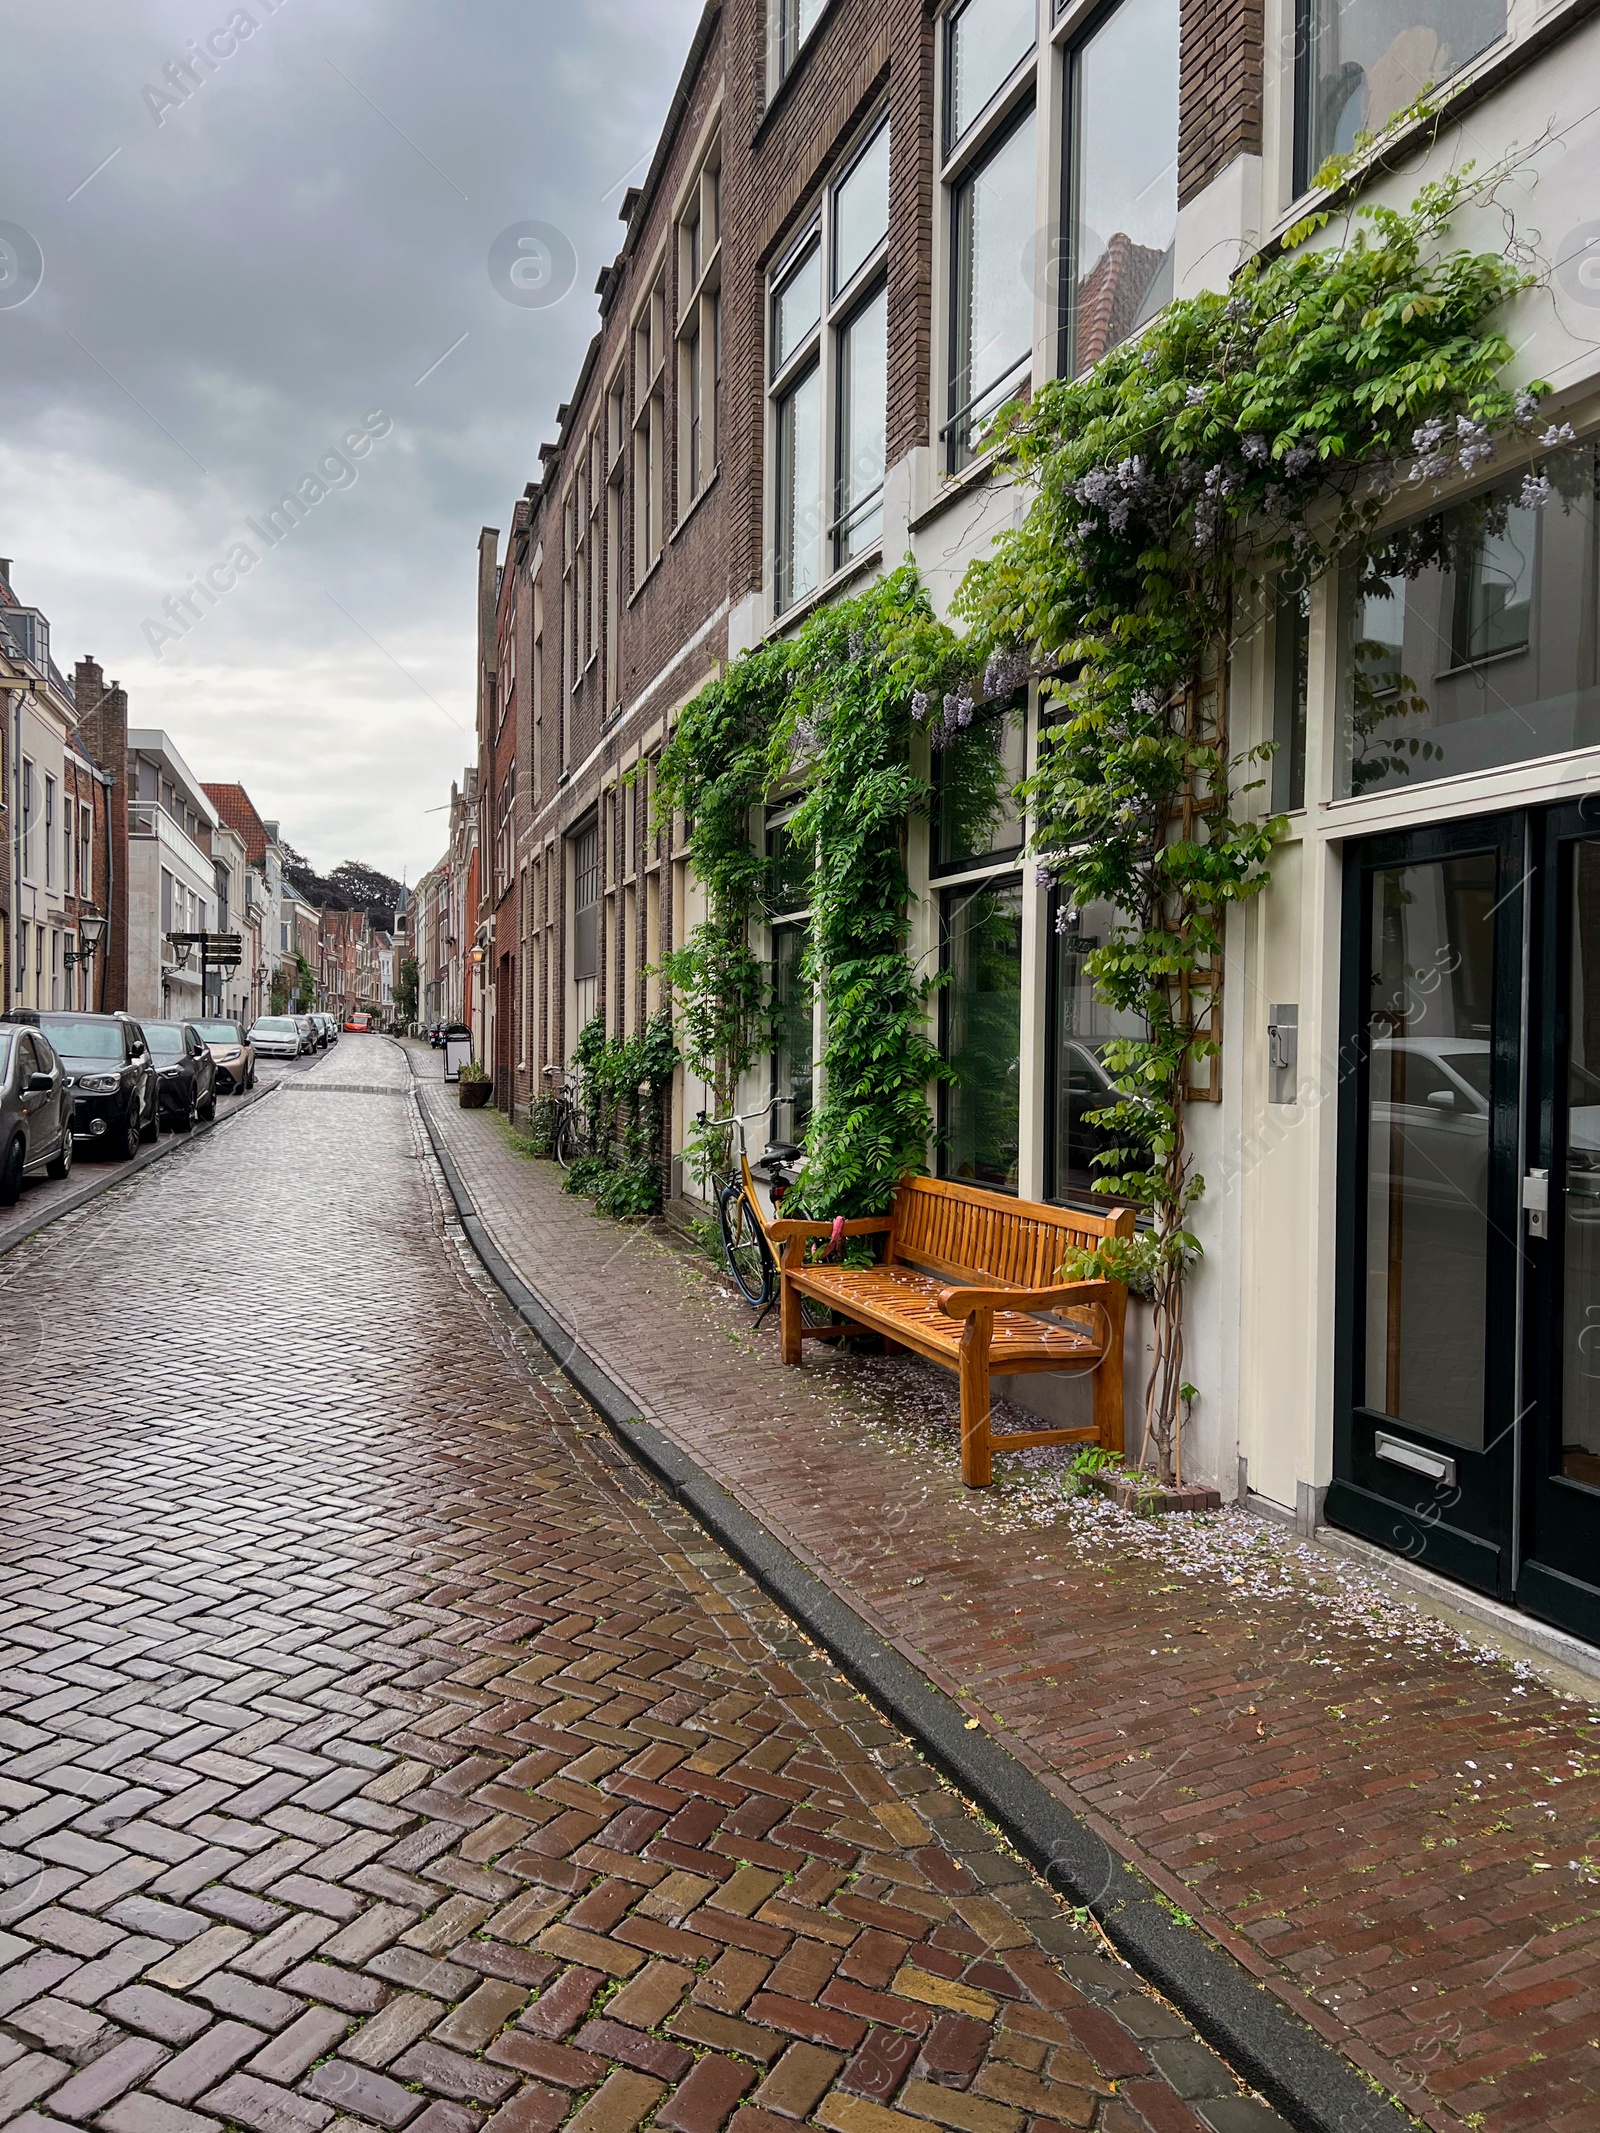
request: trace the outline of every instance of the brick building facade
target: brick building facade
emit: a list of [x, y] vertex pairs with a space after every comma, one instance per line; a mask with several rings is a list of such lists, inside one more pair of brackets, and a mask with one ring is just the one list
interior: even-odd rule
[[[518, 1111], [563, 1067], [586, 1020], [632, 1031], [658, 999], [654, 969], [699, 913], [684, 824], [654, 822], [652, 765], [677, 712], [724, 663], [909, 553], [942, 614], [968, 566], [1027, 505], [985, 459], [983, 424], [1007, 400], [1091, 362], [1174, 299], [1216, 289], [1304, 217], [1318, 170], [1394, 119], [1401, 139], [1346, 188], [1403, 207], [1424, 181], [1468, 157], [1526, 156], [1552, 276], [1508, 324], [1516, 379], [1551, 378], [1581, 459], [1600, 434], [1595, 222], [1580, 176], [1599, 152], [1600, 8], [1582, 0], [826, 0], [727, 0], [705, 7], [646, 178], [625, 197], [622, 247], [599, 281], [599, 327], [509, 528], [479, 544], [476, 847], [483, 889], [467, 920], [486, 972], [474, 1024], [502, 1104]], [[1567, 1149], [1586, 1180], [1590, 1107], [1551, 1082], [1565, 1045], [1600, 1043], [1600, 901], [1562, 886], [1600, 854], [1587, 794], [1600, 792], [1600, 539], [1589, 477], [1571, 513], [1519, 518], [1511, 545], [1450, 567], [1457, 582], [1374, 595], [1336, 577], [1243, 616], [1230, 672], [1230, 745], [1277, 746], [1273, 802], [1289, 821], [1268, 893], [1228, 923], [1223, 1054], [1192, 1143], [1208, 1177], [1186, 1361], [1200, 1384], [1187, 1464], [1304, 1526], [1320, 1516], [1600, 1638], [1600, 1380], [1588, 1359], [1600, 1272], [1580, 1220], [1592, 1188], [1573, 1184], [1559, 1252], [1522, 1258], [1521, 1169], [1556, 1202]], [[990, 1190], [1072, 1201], [1092, 1184], [1086, 1128], [1113, 1028], [1081, 969], [1109, 912], [1062, 910], [1022, 863], [1027, 823], [1009, 821], [981, 852], [945, 850], [937, 821], [911, 824], [909, 954], [946, 978], [937, 1030], [955, 1079], [940, 1095], [932, 1167]], [[1454, 1023], [1416, 1146], [1450, 1143], [1455, 1195], [1382, 1226], [1394, 1129], [1356, 1006], [1382, 960], [1360, 897], [1391, 897], [1414, 954], [1449, 960]], [[1415, 635], [1435, 745], [1409, 777], [1352, 770], [1356, 627]], [[775, 1050], [740, 1095], [798, 1138], [822, 1037], [817, 1009], [797, 997]], [[963, 999], [986, 986], [973, 1018], [1012, 1031], [1005, 1104], [969, 1102], [958, 1048]], [[1458, 932], [1468, 877], [1495, 919], [1494, 967], [1526, 971], [1491, 1015]], [[768, 941], [776, 985], [792, 985], [806, 912], [777, 914]], [[1464, 204], [1449, 241], [1500, 252], [1499, 208]], [[1036, 758], [1037, 704], [1006, 733], [1017, 776]], [[673, 1149], [707, 1094], [682, 1071], [673, 1094]], [[1483, 1327], [1485, 1339], [1429, 1348], [1429, 1325]], [[1437, 113], [1424, 125], [1404, 115], [1431, 84]], [[1480, 1181], [1459, 1167], [1469, 1111]], [[1517, 933], [1523, 882], [1546, 899]], [[1499, 1026], [1520, 997], [1540, 1027]]]

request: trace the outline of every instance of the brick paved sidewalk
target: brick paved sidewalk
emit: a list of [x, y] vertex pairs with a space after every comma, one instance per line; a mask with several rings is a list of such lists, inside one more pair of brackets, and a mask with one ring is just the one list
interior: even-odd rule
[[[1600, 2128], [1600, 1736], [1590, 1706], [1440, 1627], [1384, 1583], [1241, 1513], [1149, 1526], [1063, 1499], [1049, 1453], [1023, 1456], [992, 1494], [968, 1494], [958, 1481], [952, 1381], [914, 1362], [831, 1357], [784, 1371], [771, 1327], [756, 1337], [729, 1284], [678, 1241], [607, 1223], [561, 1192], [559, 1172], [515, 1153], [496, 1113], [463, 1113], [426, 1080], [422, 1092], [486, 1224], [509, 1260], [640, 1408], [936, 1682], [948, 1689], [1199, 1924], [1433, 2127]], [[413, 1055], [423, 1077], [439, 1072], [425, 1049]]]
[[1262, 2133], [1279, 2124], [1098, 1942], [630, 1462], [501, 1303], [445, 1216], [397, 1051], [350, 1045], [230, 1129], [23, 1245], [0, 1266], [0, 1313], [34, 1308], [53, 1333], [0, 1386], [0, 2119], [23, 2133], [371, 2133], [632, 2133], [782, 2133], [803, 2121], [841, 2133]]

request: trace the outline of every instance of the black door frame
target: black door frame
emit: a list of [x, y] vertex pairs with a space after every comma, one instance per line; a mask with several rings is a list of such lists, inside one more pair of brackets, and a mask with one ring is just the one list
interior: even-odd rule
[[1577, 1574], [1575, 1563], [1600, 1567], [1600, 1499], [1592, 1489], [1560, 1476], [1564, 1326], [1565, 1223], [1563, 1219], [1566, 1105], [1561, 1094], [1567, 1079], [1572, 1004], [1568, 995], [1572, 940], [1572, 870], [1577, 844], [1600, 843], [1600, 800], [1591, 798], [1542, 810], [1536, 825], [1538, 934], [1531, 963], [1529, 1087], [1526, 1109], [1526, 1168], [1548, 1172], [1548, 1236], [1524, 1236], [1527, 1282], [1525, 1374], [1528, 1414], [1522, 1481], [1525, 1556], [1517, 1578], [1517, 1602], [1531, 1612], [1591, 1641], [1600, 1641], [1600, 1582]]
[[[1526, 813], [1507, 812], [1392, 832], [1345, 846], [1343, 871], [1336, 1254], [1334, 1473], [1325, 1504], [1328, 1521], [1500, 1599], [1511, 1600], [1516, 1581], [1521, 1297], [1520, 1243], [1522, 1048], [1528, 886]], [[1364, 1382], [1365, 1257], [1368, 1093], [1371, 1049], [1365, 1002], [1371, 934], [1373, 880], [1379, 869], [1486, 853], [1496, 856], [1490, 1135], [1488, 1184], [1489, 1246], [1483, 1333], [1486, 1343], [1486, 1419], [1483, 1450], [1465, 1448], [1357, 1401], [1355, 1388]], [[1490, 1294], [1513, 1302], [1509, 1313], [1489, 1310]], [[1378, 1457], [1381, 1434], [1389, 1456]]]

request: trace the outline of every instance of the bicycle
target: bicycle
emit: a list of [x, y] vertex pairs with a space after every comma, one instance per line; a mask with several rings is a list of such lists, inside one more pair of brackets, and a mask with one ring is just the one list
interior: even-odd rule
[[[570, 1170], [574, 1162], [590, 1153], [592, 1146], [589, 1121], [572, 1088], [565, 1084], [554, 1090], [555, 1112], [551, 1133], [551, 1148], [554, 1158], [563, 1170]], [[559, 1069], [548, 1065], [543, 1071], [547, 1083], [553, 1083]]]
[[753, 1166], [747, 1158], [745, 1121], [770, 1115], [770, 1104], [758, 1110], [721, 1119], [701, 1119], [703, 1130], [730, 1126], [737, 1136], [738, 1168], [712, 1177], [717, 1193], [718, 1221], [728, 1270], [745, 1301], [758, 1312], [757, 1324], [777, 1299], [780, 1289], [778, 1261], [770, 1241], [757, 1190], [757, 1180], [768, 1187], [776, 1215], [788, 1190], [794, 1185], [801, 1150], [792, 1143], [770, 1142]]

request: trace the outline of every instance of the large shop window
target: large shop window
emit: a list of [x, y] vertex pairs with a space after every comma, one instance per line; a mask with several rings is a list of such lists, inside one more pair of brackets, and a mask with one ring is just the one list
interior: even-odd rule
[[1562, 458], [1559, 493], [1541, 508], [1525, 507], [1516, 484], [1445, 513], [1428, 551], [1443, 558], [1407, 577], [1399, 574], [1408, 535], [1346, 575], [1341, 602], [1341, 795], [1357, 794], [1494, 768], [1600, 743], [1600, 690], [1597, 686], [1597, 559], [1594, 449], [1586, 447]]
[[1121, 1203], [1095, 1191], [1096, 1181], [1109, 1175], [1108, 1166], [1095, 1160], [1123, 1143], [1097, 1116], [1119, 1100], [1104, 1060], [1108, 1044], [1116, 1038], [1141, 1038], [1147, 1033], [1140, 1017], [1108, 1008], [1098, 996], [1085, 968], [1086, 959], [1109, 940], [1116, 927], [1116, 915], [1109, 903], [1074, 908], [1057, 893], [1052, 899], [1049, 1012], [1052, 1032], [1047, 1154], [1048, 1190], [1051, 1199], [1103, 1211]]
[[1303, 191], [1328, 156], [1350, 152], [1359, 132], [1376, 133], [1433, 85], [1439, 84], [1507, 33], [1509, 0], [1297, 0], [1297, 92], [1296, 187]]
[[1034, 328], [1036, 136], [1033, 96], [1035, 13], [1031, 0], [967, 0], [946, 15], [944, 29], [943, 177], [950, 201], [950, 344], [946, 418], [942, 430], [947, 470], [957, 472], [982, 449], [982, 432], [1001, 408], [1026, 391], [1031, 381]]
[[1178, 206], [1179, 0], [1126, 0], [1071, 52], [1067, 76], [1067, 183], [1069, 251], [1063, 370], [1075, 376], [1147, 323], [1172, 299]]
[[889, 201], [889, 128], [879, 114], [773, 279], [770, 304], [769, 361], [776, 486], [773, 567], [774, 608], [780, 614], [808, 596], [827, 577], [873, 547], [881, 537], [886, 450], [887, 362], [887, 252]]
[[946, 978], [941, 995], [941, 1049], [954, 1077], [940, 1089], [940, 1176], [1014, 1194], [1019, 1184], [1022, 893], [1020, 881], [1014, 878], [949, 888], [941, 897], [941, 965]]

